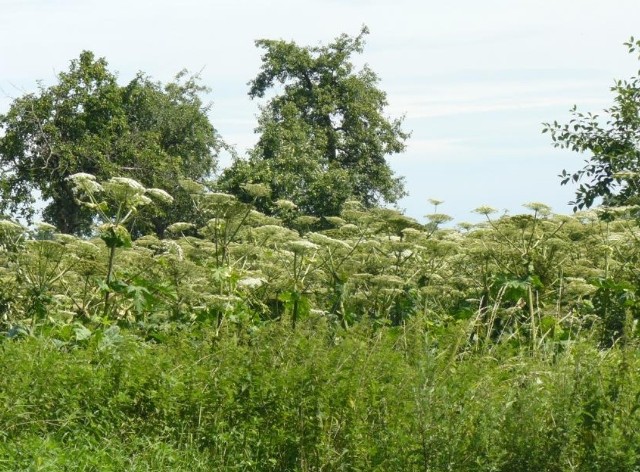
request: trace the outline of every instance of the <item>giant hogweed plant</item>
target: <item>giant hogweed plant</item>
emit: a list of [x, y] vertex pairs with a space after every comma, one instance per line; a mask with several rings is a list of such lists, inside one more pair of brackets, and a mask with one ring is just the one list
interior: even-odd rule
[[141, 207], [152, 204], [155, 199], [162, 202], [170, 203], [174, 200], [167, 192], [161, 189], [152, 188], [148, 189], [134, 179], [123, 177], [114, 177], [100, 184], [93, 175], [85, 173], [77, 173], [69, 177], [78, 203], [89, 210], [93, 211], [99, 223], [98, 234], [108, 249], [108, 255], [107, 270], [104, 282], [104, 294], [103, 317], [109, 313], [109, 296], [113, 289], [112, 284], [116, 251], [120, 248], [131, 248], [131, 236], [126, 226], [135, 216]]
[[[508, 341], [539, 347], [548, 340], [562, 340], [592, 326], [603, 331], [603, 338], [615, 341], [633, 318], [638, 276], [634, 261], [638, 261], [638, 223], [619, 214], [609, 223], [589, 213], [567, 217], [548, 214], [544, 207], [530, 208], [531, 214], [502, 217], [462, 229], [440, 228], [447, 218], [435, 209], [424, 226], [392, 209], [367, 210], [356, 202], [347, 202], [340, 216], [326, 218], [319, 227], [313, 220], [305, 221], [287, 201], [279, 202], [291, 225], [299, 224], [301, 232], [284, 227], [282, 219], [266, 216], [224, 194], [198, 197], [204, 223], [178, 222], [167, 229], [173, 240], [147, 236], [131, 241], [127, 228], [140, 208], [152, 206], [155, 191], [121, 179], [100, 183], [88, 175], [76, 176], [78, 199], [95, 212], [99, 238], [83, 239], [57, 234], [50, 228], [31, 232], [11, 222], [1, 223], [0, 309], [5, 317], [41, 320], [56, 313], [83, 322], [101, 318], [135, 321], [135, 326], [189, 326], [210, 320], [221, 330], [230, 325], [240, 333], [276, 318], [296, 327], [307, 316], [319, 317], [345, 330], [366, 319], [377, 325], [403, 325], [413, 316], [433, 330], [456, 322], [468, 327], [469, 339], [474, 345]], [[599, 277], [617, 282], [598, 284]]]
[[26, 229], [21, 225], [9, 220], [0, 220], [0, 314], [3, 324], [8, 323], [15, 304], [15, 296], [18, 285], [16, 278], [17, 257], [24, 248]]
[[[192, 223], [180, 222], [172, 225], [167, 229], [176, 236], [181, 235], [183, 244], [192, 262], [205, 269], [201, 282], [205, 282], [204, 292], [210, 294], [202, 299], [203, 303], [198, 309], [201, 319], [215, 319], [219, 328], [225, 318], [240, 320], [251, 318], [245, 299], [236, 296], [237, 290], [246, 298], [253, 298], [249, 289], [261, 286], [264, 281], [259, 270], [254, 264], [265, 241], [255, 245], [255, 235], [251, 235], [252, 228], [275, 227], [281, 222], [277, 218], [269, 217], [255, 210], [254, 203], [267, 197], [271, 191], [263, 184], [244, 184], [243, 189], [253, 203], [244, 203], [234, 196], [226, 193], [210, 192], [195, 182], [185, 181], [182, 185], [188, 187], [191, 194], [194, 206], [205, 222], [201, 227], [195, 227]], [[185, 237], [184, 230], [194, 230], [200, 238]]]
[[595, 211], [597, 217], [593, 219], [598, 231], [596, 233], [599, 248], [602, 255], [602, 275], [590, 279], [590, 284], [593, 288], [593, 293], [590, 299], [590, 307], [598, 318], [600, 325], [600, 343], [604, 346], [609, 347], [618, 342], [626, 342], [637, 329], [638, 320], [640, 320], [640, 272], [637, 268], [637, 263], [640, 259], [640, 232], [637, 225], [637, 205], [612, 208], [602, 207]]
[[[355, 202], [348, 202], [341, 216], [340, 233], [333, 232], [338, 238], [354, 243], [354, 250], [349, 256], [350, 261], [343, 265], [350, 268], [349, 283], [344, 285], [342, 292], [348, 294], [345, 311], [355, 320], [364, 317], [372, 318], [379, 323], [401, 324], [409, 317], [417, 313], [425, 313], [430, 298], [424, 288], [437, 280], [445, 280], [446, 276], [441, 277], [438, 273], [444, 269], [443, 256], [451, 246], [442, 237], [448, 232], [440, 230], [440, 225], [451, 219], [447, 216], [436, 212], [428, 216], [429, 224], [423, 225], [396, 210], [390, 209], [376, 209], [367, 211]], [[434, 293], [442, 294], [448, 292], [438, 289]], [[436, 211], [439, 202], [435, 202]]]
[[630, 280], [624, 269], [625, 261], [631, 255], [631, 246], [623, 242], [628, 239], [621, 232], [621, 221], [606, 223], [594, 212], [581, 212], [572, 217], [553, 215], [537, 204], [531, 204], [532, 215], [518, 215], [495, 220], [489, 217], [491, 209], [482, 206], [478, 211], [487, 215], [487, 223], [472, 230], [466, 236], [466, 256], [460, 261], [459, 268], [468, 275], [469, 286], [476, 286], [477, 299], [482, 315], [477, 318], [483, 334], [479, 338], [486, 339], [514, 338], [528, 340], [533, 347], [539, 345], [548, 337], [562, 339], [590, 324], [594, 318], [599, 325], [608, 316], [594, 304], [601, 278], [614, 271], [618, 280]]
[[55, 228], [51, 225], [42, 222], [35, 228], [29, 229], [8, 220], [1, 220], [0, 225], [0, 280], [2, 288], [0, 290], [0, 313], [2, 324], [20, 332], [34, 332], [38, 328], [49, 322], [55, 322], [52, 312], [64, 312], [68, 305], [68, 300], [63, 281], [71, 271], [73, 260], [72, 253], [67, 250], [65, 238], [55, 232]]
[[543, 204], [533, 203], [525, 205], [532, 213], [494, 219], [490, 215], [495, 211], [488, 207], [480, 207], [475, 211], [486, 216], [486, 224], [467, 235], [469, 241], [475, 241], [467, 247], [467, 257], [462, 261], [464, 270], [476, 281], [479, 316], [483, 333], [476, 333], [477, 339], [496, 339], [505, 335], [529, 340], [534, 347], [538, 345], [541, 337], [556, 329], [560, 314], [547, 309], [547, 302], [555, 297], [562, 282], [562, 270], [568, 259], [567, 252], [568, 244], [567, 237], [563, 230], [566, 219], [552, 217], [549, 207]]

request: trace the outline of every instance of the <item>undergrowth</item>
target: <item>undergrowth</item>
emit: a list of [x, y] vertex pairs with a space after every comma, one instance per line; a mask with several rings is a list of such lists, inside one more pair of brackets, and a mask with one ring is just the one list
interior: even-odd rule
[[379, 328], [365, 322], [347, 331], [336, 328], [318, 316], [302, 321], [294, 332], [286, 323], [270, 322], [247, 331], [204, 324], [196, 330], [178, 330], [162, 342], [145, 340], [125, 330], [101, 327], [79, 338], [54, 329], [45, 336], [17, 338], [0, 343], [0, 470], [94, 470], [383, 471], [635, 471], [640, 463], [640, 416], [638, 412], [640, 353], [631, 343], [605, 350], [589, 339], [549, 344], [535, 350], [516, 348], [508, 343], [479, 348], [467, 343], [468, 323], [458, 323], [434, 337], [419, 316], [399, 328]]

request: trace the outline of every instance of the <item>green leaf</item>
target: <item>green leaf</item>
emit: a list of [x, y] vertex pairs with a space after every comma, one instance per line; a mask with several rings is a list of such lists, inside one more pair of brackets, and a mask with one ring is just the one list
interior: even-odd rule
[[130, 248], [132, 244], [131, 236], [126, 228], [121, 225], [108, 224], [100, 226], [100, 237], [109, 248]]

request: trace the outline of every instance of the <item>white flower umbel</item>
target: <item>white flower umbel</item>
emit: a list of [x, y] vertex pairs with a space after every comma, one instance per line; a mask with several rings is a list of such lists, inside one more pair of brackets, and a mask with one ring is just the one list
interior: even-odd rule
[[134, 179], [125, 177], [112, 177], [108, 182], [109, 184], [114, 185], [118, 185], [129, 189], [135, 193], [144, 193], [146, 189], [141, 183]]
[[170, 194], [165, 191], [161, 189], [155, 188], [151, 188], [146, 190], [146, 194], [159, 201], [163, 203], [168, 203], [166, 204], [172, 203], [174, 199]]
[[340, 227], [346, 224], [345, 220], [339, 217], [335, 216], [327, 216], [329, 217], [325, 217], [325, 220], [335, 227]]
[[11, 232], [20, 232], [24, 231], [24, 227], [18, 224], [8, 220], [0, 220], [0, 231]]
[[56, 231], [56, 227], [54, 225], [44, 222], [41, 222], [37, 223], [36, 228], [39, 232], [52, 232]]
[[265, 281], [263, 279], [255, 277], [249, 277], [242, 279], [237, 282], [238, 287], [253, 289], [257, 288], [264, 284]]
[[275, 205], [281, 210], [286, 210], [291, 211], [297, 209], [297, 205], [293, 202], [289, 200], [284, 199], [280, 199], [275, 202]]
[[205, 186], [199, 183], [189, 179], [182, 179], [178, 181], [181, 188], [190, 194], [194, 195], [203, 194], [206, 190]]
[[91, 195], [99, 193], [103, 191], [103, 187], [97, 182], [95, 176], [87, 173], [77, 173], [68, 177], [67, 180], [69, 180], [73, 183], [75, 192], [83, 193]]
[[308, 233], [306, 236], [310, 241], [324, 247], [328, 247], [333, 248], [338, 247], [350, 250], [353, 248], [345, 241], [332, 238], [320, 233]]
[[299, 254], [318, 249], [319, 246], [307, 240], [299, 240], [297, 241], [292, 241], [288, 243], [288, 249], [295, 253]]
[[248, 183], [241, 186], [242, 189], [250, 196], [254, 198], [264, 198], [270, 196], [271, 192], [270, 188], [263, 184], [258, 184]]
[[167, 227], [167, 231], [171, 233], [172, 234], [179, 234], [194, 228], [196, 226], [192, 223], [182, 222], [177, 222]]
[[484, 205], [486, 206], [481, 206], [473, 210], [474, 214], [475, 213], [481, 214], [487, 216], [495, 213], [498, 211], [494, 208], [489, 206]]
[[96, 181], [96, 177], [94, 175], [86, 173], [81, 172], [72, 175], [68, 177], [68, 180], [71, 180], [75, 182], [78, 182], [87, 180], [92, 181]]

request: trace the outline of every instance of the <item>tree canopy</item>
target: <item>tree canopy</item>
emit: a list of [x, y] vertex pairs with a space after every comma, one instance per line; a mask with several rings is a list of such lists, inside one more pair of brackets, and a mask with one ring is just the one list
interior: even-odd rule
[[[206, 115], [207, 109], [199, 97], [206, 90], [197, 79], [183, 72], [165, 86], [139, 72], [126, 86], [119, 85], [115, 74], [109, 71], [107, 61], [85, 50], [71, 63], [68, 71], [59, 74], [57, 83], [49, 87], [40, 86], [37, 93], [29, 93], [14, 100], [8, 112], [0, 117], [0, 210], [30, 220], [35, 216], [33, 204], [38, 196], [48, 202], [43, 212], [44, 220], [57, 226], [62, 232], [79, 233], [88, 231], [92, 216], [75, 201], [69, 176], [81, 172], [92, 174], [103, 180], [117, 175], [135, 178], [147, 186], [162, 188], [180, 197], [178, 182], [182, 178], [200, 179], [214, 172], [221, 141]], [[165, 213], [184, 213], [187, 197], [183, 196], [164, 208]], [[142, 222], [160, 230], [173, 218], [157, 216]]]
[[[603, 117], [597, 114], [579, 112], [575, 106], [572, 110], [572, 119], [566, 124], [546, 123], [543, 132], [549, 132], [556, 147], [570, 149], [577, 152], [590, 154], [584, 167], [572, 173], [563, 170], [561, 174], [562, 184], [577, 183], [576, 198], [572, 203], [575, 210], [589, 208], [600, 199], [608, 206], [633, 205], [640, 204], [640, 71], [637, 76], [632, 77], [628, 80], [618, 80], [611, 89], [615, 94], [614, 105], [604, 111]], [[625, 44], [631, 54], [640, 51], [640, 40], [631, 40]]]
[[[386, 93], [378, 88], [379, 78], [367, 65], [356, 71], [351, 56], [363, 52], [364, 37], [369, 31], [364, 27], [358, 36], [341, 35], [327, 46], [302, 47], [292, 42], [280, 40], [258, 40], [255, 45], [264, 50], [260, 73], [249, 83], [251, 99], [272, 96], [262, 108], [256, 132], [261, 135], [247, 160], [238, 159], [223, 174], [219, 184], [226, 190], [242, 196], [242, 185], [247, 182], [268, 184], [272, 191], [271, 202], [281, 199], [292, 200], [303, 212], [315, 215], [335, 215], [347, 199], [356, 198], [369, 208], [383, 202], [395, 202], [405, 194], [402, 179], [395, 176], [386, 161], [386, 157], [403, 151], [408, 134], [401, 129], [402, 119], [389, 119], [384, 114], [387, 104]], [[269, 211], [270, 201], [264, 200], [261, 210]]]

